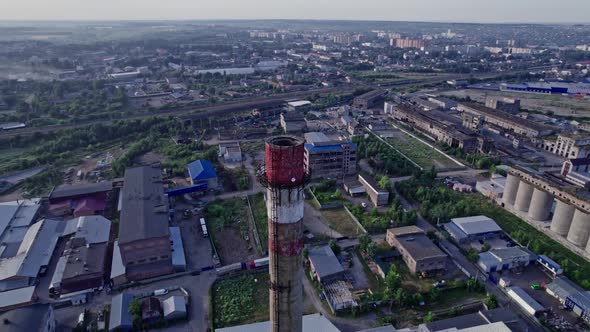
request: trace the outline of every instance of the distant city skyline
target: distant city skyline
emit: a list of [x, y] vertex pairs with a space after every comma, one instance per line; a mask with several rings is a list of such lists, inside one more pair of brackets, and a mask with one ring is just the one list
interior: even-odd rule
[[590, 23], [590, 1], [586, 0], [485, 0], [415, 0], [411, 1], [387, 0], [333, 0], [329, 1], [305, 0], [282, 1], [278, 0], [171, 0], [167, 1], [153, 0], [50, 0], [26, 0], [12, 1], [4, 0], [0, 12], [0, 20], [58, 20], [62, 21], [83, 20], [171, 20], [232, 19], [301, 19], [405, 21], [444, 22], [503, 23]]

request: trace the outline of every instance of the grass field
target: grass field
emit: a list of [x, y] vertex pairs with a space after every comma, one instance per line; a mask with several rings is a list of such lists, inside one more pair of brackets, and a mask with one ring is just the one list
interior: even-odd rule
[[460, 166], [439, 152], [410, 136], [400, 131], [399, 131], [396, 137], [387, 139], [386, 141], [425, 169], [430, 169], [433, 165], [437, 170], [455, 168], [460, 167]]
[[357, 225], [347, 212], [342, 208], [338, 209], [334, 209], [322, 210], [321, 212], [324, 217], [331, 228], [339, 233], [344, 236], [356, 236], [364, 233], [363, 232], [362, 229]]
[[269, 318], [269, 291], [268, 287], [269, 277], [268, 273], [249, 274], [218, 281], [212, 286], [212, 298], [213, 316], [214, 328], [239, 325], [268, 320]]

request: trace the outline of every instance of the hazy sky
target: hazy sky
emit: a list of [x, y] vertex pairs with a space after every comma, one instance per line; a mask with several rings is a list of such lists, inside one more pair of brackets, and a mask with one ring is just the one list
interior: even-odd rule
[[590, 0], [353, 0], [0, 0], [0, 20], [106, 20], [179, 19], [266, 19], [270, 18], [299, 19], [343, 19], [366, 20], [468, 22], [567, 22], [585, 23], [590, 22]]

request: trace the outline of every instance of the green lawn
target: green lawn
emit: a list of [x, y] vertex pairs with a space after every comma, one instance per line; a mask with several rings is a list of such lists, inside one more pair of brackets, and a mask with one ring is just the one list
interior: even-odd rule
[[339, 233], [343, 236], [356, 236], [364, 233], [363, 231], [343, 208], [338, 209], [332, 209], [322, 210], [322, 214], [326, 220], [330, 227]]

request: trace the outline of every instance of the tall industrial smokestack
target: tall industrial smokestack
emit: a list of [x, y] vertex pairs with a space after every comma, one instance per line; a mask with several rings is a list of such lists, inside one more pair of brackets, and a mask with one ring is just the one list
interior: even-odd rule
[[265, 152], [265, 168], [259, 175], [260, 182], [267, 188], [267, 199], [269, 248], [270, 294], [270, 319], [272, 332], [302, 332], [302, 318], [303, 310], [302, 295], [302, 268], [303, 228], [302, 224], [304, 207], [304, 187], [309, 178], [304, 169], [304, 148], [302, 140], [288, 136], [272, 137], [266, 141]]

